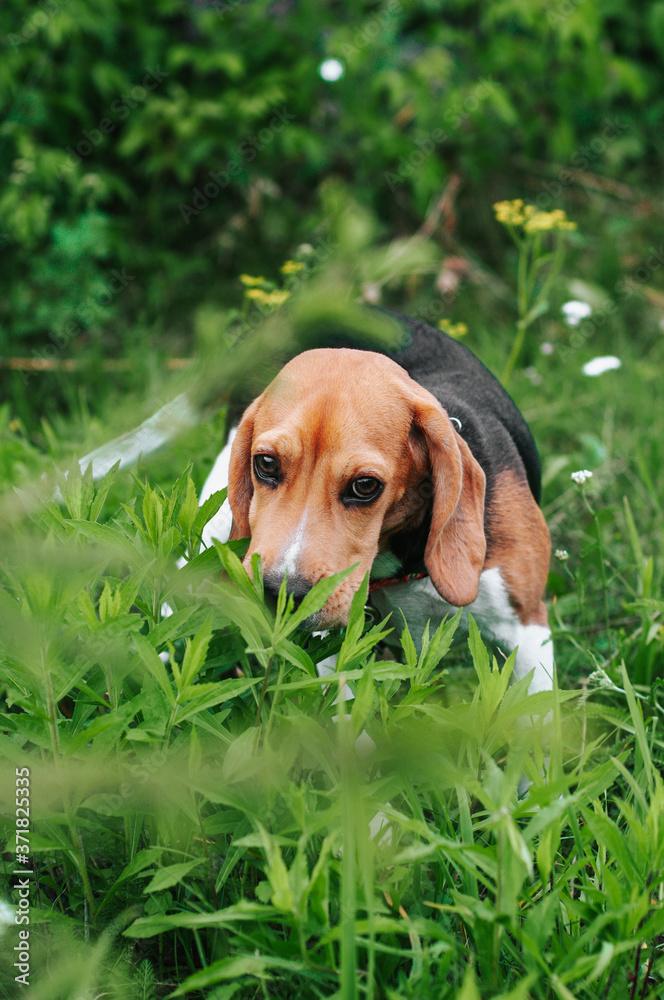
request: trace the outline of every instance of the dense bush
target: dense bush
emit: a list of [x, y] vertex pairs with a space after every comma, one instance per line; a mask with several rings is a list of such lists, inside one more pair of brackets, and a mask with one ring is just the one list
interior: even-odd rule
[[[2, 188], [0, 192], [0, 352], [31, 357], [142, 356], [148, 346], [166, 353], [190, 352], [196, 311], [235, 302], [240, 271], [271, 276], [301, 241], [326, 243], [332, 179], [346, 186], [356, 204], [375, 218], [379, 237], [413, 233], [454, 173], [464, 182], [457, 202], [464, 243], [493, 269], [501, 270], [506, 245], [492, 223], [491, 201], [525, 193], [543, 207], [565, 201], [579, 183], [593, 186], [593, 178], [645, 181], [662, 151], [664, 4], [650, 2], [637, 12], [626, 2], [601, 3], [597, 0], [506, 0], [490, 4], [391, 0], [379, 6], [360, 0], [339, 4], [167, 0], [52, 0], [28, 9], [21, 0], [6, 0], [0, 14], [5, 46], [0, 72]], [[317, 67], [326, 56], [342, 60], [346, 75], [335, 83], [320, 79]], [[454, 249], [454, 218], [448, 212], [441, 238]], [[51, 382], [48, 399], [63, 397], [57, 382]], [[15, 400], [24, 398], [24, 386], [14, 377]], [[607, 262], [615, 281], [616, 255]], [[101, 393], [105, 382], [91, 376]]]

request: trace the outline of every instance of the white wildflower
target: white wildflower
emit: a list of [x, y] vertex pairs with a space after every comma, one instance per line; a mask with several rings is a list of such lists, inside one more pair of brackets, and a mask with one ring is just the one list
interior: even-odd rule
[[564, 549], [557, 549], [555, 552], [555, 557], [562, 562], [567, 561], [569, 557], [568, 551]]
[[581, 470], [571, 473], [571, 479], [576, 483], [580, 485], [584, 484], [588, 479], [592, 478], [593, 473], [588, 470]]
[[323, 80], [330, 82], [334, 82], [340, 79], [344, 74], [344, 67], [340, 60], [334, 58], [330, 58], [323, 61], [318, 68], [318, 73]]
[[619, 358], [612, 356], [600, 356], [592, 359], [582, 366], [582, 371], [588, 376], [597, 376], [607, 371], [620, 368], [622, 363]]
[[562, 308], [567, 324], [571, 326], [575, 326], [579, 324], [581, 320], [591, 315], [592, 309], [588, 303], [576, 300], [572, 300], [564, 304]]
[[588, 678], [588, 682], [592, 685], [602, 688], [607, 688], [616, 692], [625, 694], [624, 689], [617, 686], [602, 667], [598, 667]]

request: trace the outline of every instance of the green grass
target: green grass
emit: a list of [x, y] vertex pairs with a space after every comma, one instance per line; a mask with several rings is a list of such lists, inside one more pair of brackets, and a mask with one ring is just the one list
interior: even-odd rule
[[[649, 996], [663, 984], [658, 946], [664, 927], [664, 793], [657, 765], [663, 755], [653, 710], [644, 711], [625, 670], [614, 668], [625, 695], [592, 696], [585, 690], [528, 697], [524, 682], [511, 686], [472, 630], [468, 659], [477, 676], [474, 692], [451, 701], [443, 672], [456, 621], [441, 627], [418, 654], [406, 633], [400, 663], [375, 657], [387, 626], [376, 625], [365, 635], [360, 593], [347, 631], [325, 643], [306, 638], [296, 627], [333, 585], [322, 583], [295, 614], [281, 600], [275, 616], [262, 604], [260, 574], [249, 580], [230, 545], [192, 558], [187, 567], [175, 572], [170, 556], [183, 547], [195, 553], [202, 526], [191, 482], [184, 475], [168, 496], [146, 486], [136, 501], [103, 524], [105, 491], [72, 476], [63, 487], [66, 508], [41, 509], [38, 528], [6, 549], [1, 611], [5, 713], [3, 793], [13, 793], [13, 766], [31, 767], [31, 846], [39, 873], [39, 897], [33, 892], [31, 997], [95, 995], [101, 986], [117, 997], [198, 996], [550, 997]], [[314, 664], [333, 648], [341, 649], [339, 680], [356, 691], [349, 715], [333, 725], [335, 685], [321, 683]], [[558, 646], [594, 658], [590, 640], [581, 628]], [[378, 746], [365, 760], [354, 751], [355, 739], [366, 728]], [[381, 810], [390, 824], [378, 838], [370, 839], [369, 822]], [[516, 788], [524, 771], [534, 783], [527, 798], [519, 801]], [[539, 718], [551, 708], [551, 724], [517, 725], [522, 716]], [[4, 966], [3, 995], [12, 996], [11, 969]], [[164, 599], [177, 610], [171, 618], [160, 617]], [[7, 821], [7, 851], [14, 851], [12, 820]], [[627, 642], [610, 626], [609, 643]], [[547, 777], [539, 769], [550, 751]]]
[[[63, 503], [39, 480], [51, 457], [62, 463], [95, 427], [56, 418], [37, 443], [2, 411], [0, 459], [4, 473], [0, 623], [3, 897], [16, 905], [15, 768], [30, 768], [30, 854], [39, 877], [30, 894], [31, 986], [16, 985], [12, 954], [19, 927], [4, 927], [0, 996], [68, 1000], [81, 997], [312, 998], [537, 998], [644, 998], [664, 995], [664, 807], [661, 684], [664, 668], [661, 512], [664, 422], [657, 386], [664, 348], [654, 318], [631, 301], [585, 345], [569, 350], [569, 332], [551, 311], [539, 336], [553, 343], [553, 354], [541, 355], [531, 328], [523, 356], [540, 380], [515, 369], [510, 388], [535, 433], [544, 464], [544, 507], [555, 547], [570, 557], [553, 563], [549, 591], [559, 684], [551, 695], [528, 696], [524, 682], [509, 686], [510, 662], [499, 667], [472, 627], [468, 642], [447, 622], [417, 650], [407, 632], [389, 660], [383, 642], [391, 622], [364, 625], [364, 593], [358, 594], [348, 629], [321, 641], [297, 628], [333, 583], [322, 582], [295, 613], [282, 597], [276, 609], [265, 608], [259, 565], [250, 579], [241, 567], [237, 543], [199, 553], [200, 531], [221, 497], [198, 510], [196, 495], [223, 438], [223, 416], [215, 414], [131, 473], [112, 473], [97, 487], [75, 472], [59, 479]], [[494, 371], [503, 368], [514, 328], [508, 312], [491, 323], [481, 294], [453, 318], [468, 323], [467, 342]], [[223, 387], [248, 365], [256, 344], [240, 341], [205, 374]], [[332, 309], [316, 284], [293, 314], [294, 333]], [[622, 359], [622, 369], [591, 380], [580, 371], [588, 356], [612, 352]], [[283, 344], [284, 321], [276, 315], [257, 336], [265, 352]], [[332, 652], [339, 652], [338, 679], [322, 682], [314, 665]], [[363, 730], [376, 742], [376, 752], [364, 757], [354, 746]], [[343, 683], [356, 695], [343, 714], [334, 698]], [[570, 473], [587, 467], [594, 475], [583, 488], [573, 485]], [[642, 325], [638, 343], [626, 331], [634, 314]], [[533, 782], [526, 799], [516, 791], [524, 773]], [[387, 824], [372, 838], [370, 822], [380, 812]], [[125, 401], [121, 428], [131, 425], [133, 403]], [[178, 570], [174, 558], [184, 551], [190, 561]], [[418, 293], [403, 311], [416, 312]], [[176, 613], [162, 618], [165, 600]]]

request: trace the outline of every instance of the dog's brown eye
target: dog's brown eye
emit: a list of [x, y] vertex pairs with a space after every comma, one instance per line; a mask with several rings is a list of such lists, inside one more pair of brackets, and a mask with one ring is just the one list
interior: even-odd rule
[[269, 484], [274, 485], [278, 482], [280, 473], [280, 468], [278, 460], [272, 456], [267, 454], [256, 454], [253, 459], [254, 471], [257, 477], [261, 480]]
[[374, 477], [359, 477], [351, 482], [348, 489], [347, 496], [350, 500], [368, 501], [376, 498], [381, 491], [383, 486], [382, 482]]

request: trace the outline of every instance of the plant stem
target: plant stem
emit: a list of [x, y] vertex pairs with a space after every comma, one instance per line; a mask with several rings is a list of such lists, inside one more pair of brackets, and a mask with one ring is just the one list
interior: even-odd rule
[[270, 733], [274, 716], [274, 712], [279, 696], [283, 680], [285, 668], [285, 660], [280, 656], [279, 672], [275, 691], [268, 718], [265, 734], [265, 740], [267, 741]]
[[537, 271], [537, 262], [540, 256], [541, 246], [541, 234], [536, 234], [534, 238], [523, 240], [519, 246], [519, 253], [517, 277], [517, 301], [518, 319], [514, 341], [501, 379], [503, 386], [507, 387], [524, 343], [526, 331], [535, 317], [533, 314], [539, 305], [546, 302], [551, 288], [561, 269], [564, 253], [564, 245], [562, 232], [556, 229], [556, 244], [551, 267], [542, 287], [529, 306], [529, 302], [534, 288]]
[[559, 230], [556, 231], [556, 245], [554, 253], [554, 259], [546, 279], [538, 297], [543, 300], [547, 298], [551, 288], [559, 273], [562, 266], [564, 255], [564, 242], [562, 232]]
[[341, 1000], [356, 1000], [356, 982], [355, 914], [356, 908], [356, 850], [354, 800], [353, 792], [355, 788], [352, 760], [353, 747], [350, 741], [350, 731], [345, 713], [341, 712], [337, 723], [340, 766], [341, 798], [343, 845], [341, 880], [341, 921], [340, 994]]
[[528, 264], [530, 253], [530, 242], [526, 238], [520, 245], [519, 252], [517, 278], [517, 308], [519, 317], [516, 328], [517, 332], [513, 342], [509, 357], [501, 379], [503, 384], [506, 388], [521, 351], [525, 337], [527, 326], [526, 318], [528, 311], [528, 278], [529, 268]]
[[265, 671], [264, 681], [262, 686], [254, 724], [255, 727], [258, 727], [260, 723], [260, 719], [266, 693], [270, 670], [272, 662], [273, 656], [270, 656]]
[[521, 350], [525, 337], [527, 327], [523, 321], [519, 320], [517, 324], [517, 332], [513, 342], [508, 361], [501, 377], [501, 382], [506, 389], [508, 384]]
[[86, 868], [86, 861], [84, 847], [78, 830], [75, 824], [74, 814], [72, 810], [66, 780], [62, 772], [58, 728], [57, 709], [50, 670], [48, 666], [48, 654], [47, 649], [42, 649], [41, 665], [45, 683], [47, 702], [47, 709], [51, 734], [52, 749], [54, 764], [62, 791], [64, 810], [77, 864], [83, 885], [85, 897], [85, 937], [86, 943], [89, 935], [88, 912], [94, 914], [94, 899]]
[[607, 650], [611, 651], [610, 618], [608, 596], [608, 587], [605, 562], [605, 555], [601, 530], [598, 517], [588, 500], [585, 491], [582, 486], [582, 495], [585, 507], [593, 519], [597, 540], [600, 564], [600, 572], [602, 585], [605, 628], [607, 644]]

